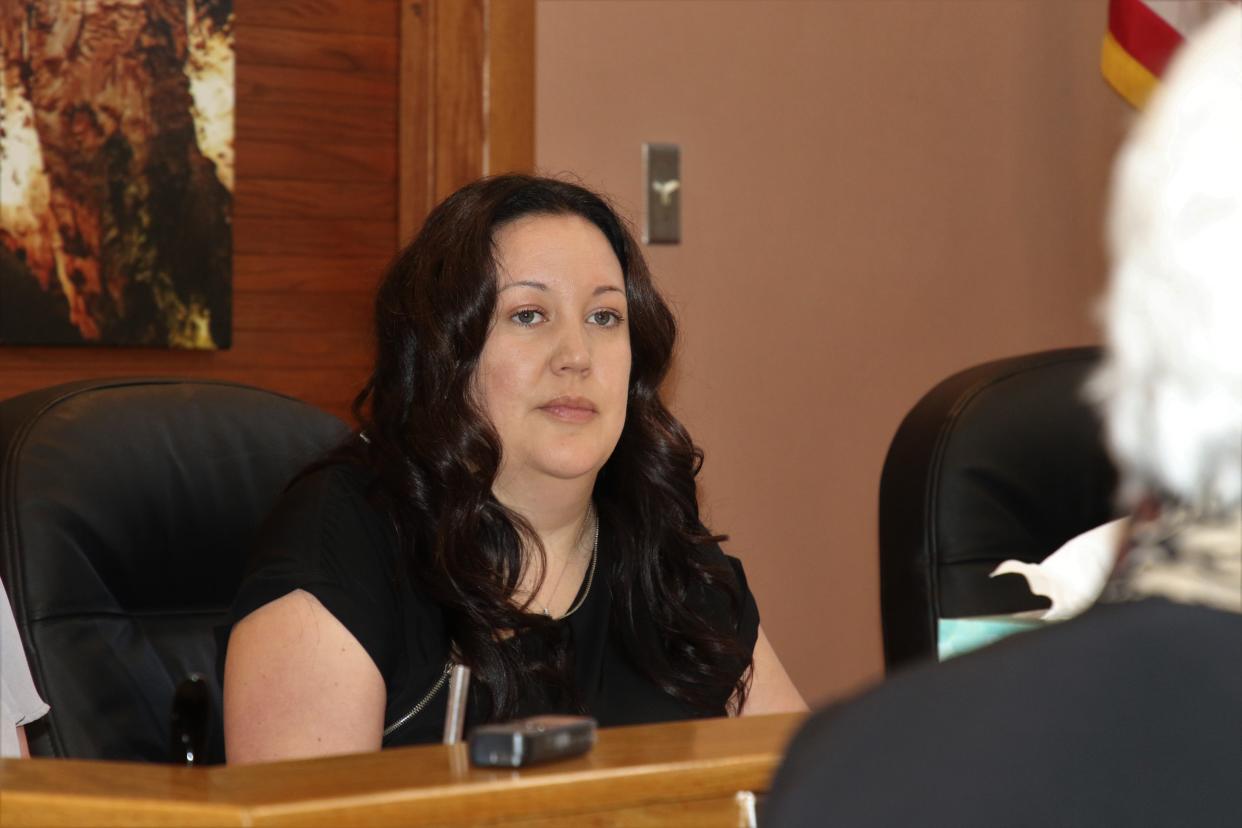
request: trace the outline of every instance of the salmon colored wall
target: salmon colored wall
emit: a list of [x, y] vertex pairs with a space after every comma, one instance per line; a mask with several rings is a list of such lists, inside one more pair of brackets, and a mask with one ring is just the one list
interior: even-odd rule
[[731, 534], [728, 550], [743, 559], [761, 607], [765, 629], [804, 695], [815, 703], [877, 678], [882, 670], [877, 579], [876, 506], [880, 469], [888, 443], [903, 414], [933, 383], [956, 370], [991, 358], [1095, 341], [1089, 309], [1104, 280], [1100, 219], [1110, 161], [1128, 116], [1097, 73], [1097, 52], [1105, 21], [1106, 0], [1052, 3], [915, 0], [812, 2], [539, 1], [536, 26], [536, 153], [543, 172], [570, 172], [611, 194], [636, 222], [641, 216], [641, 141], [675, 142], [682, 146], [683, 244], [648, 249], [654, 272], [679, 313], [683, 336], [670, 396], [674, 408], [706, 452], [702, 494], [712, 528]]

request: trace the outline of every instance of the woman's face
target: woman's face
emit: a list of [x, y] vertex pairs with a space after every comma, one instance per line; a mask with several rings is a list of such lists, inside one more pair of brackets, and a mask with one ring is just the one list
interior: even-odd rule
[[497, 485], [507, 489], [540, 476], [566, 480], [595, 475], [614, 450], [625, 420], [631, 359], [625, 288], [620, 264], [605, 236], [594, 225], [578, 216], [523, 216], [499, 229], [495, 236], [498, 269], [496, 310], [480, 359], [475, 382], [485, 412], [500, 436], [504, 454]]

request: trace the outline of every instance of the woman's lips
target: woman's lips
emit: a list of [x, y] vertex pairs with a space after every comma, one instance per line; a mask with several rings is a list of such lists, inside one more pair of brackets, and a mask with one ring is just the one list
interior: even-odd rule
[[588, 400], [582, 398], [568, 397], [560, 397], [546, 403], [538, 409], [555, 419], [570, 423], [581, 423], [586, 422], [595, 417], [597, 413], [595, 406]]

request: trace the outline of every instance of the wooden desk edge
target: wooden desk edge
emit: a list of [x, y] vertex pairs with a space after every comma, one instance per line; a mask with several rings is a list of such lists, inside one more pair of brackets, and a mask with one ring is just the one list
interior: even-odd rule
[[501, 822], [614, 811], [693, 800], [732, 799], [740, 790], [766, 791], [780, 758], [779, 752], [717, 762], [673, 763], [624, 769], [595, 770], [458, 786], [438, 786], [434, 788], [414, 788], [366, 794], [259, 804], [246, 808], [253, 826], [292, 826], [343, 822], [351, 816], [365, 813], [369, 824], [409, 824], [412, 819], [424, 825], [470, 825], [483, 820]]
[[159, 828], [177, 826], [188, 828], [218, 828], [222, 826], [253, 826], [247, 807], [231, 804], [216, 804], [197, 801], [177, 801], [135, 798], [0, 789], [0, 824], [7, 828], [82, 828], [89, 825], [98, 828]]
[[[771, 716], [745, 725], [724, 722], [690, 723], [601, 731], [601, 740], [641, 742], [646, 735], [699, 729], [719, 740], [720, 734], [744, 736], [735, 752], [715, 745], [703, 755], [690, 751], [658, 761], [604, 766], [554, 765], [505, 778], [465, 780], [443, 784], [350, 790], [351, 784], [327, 785], [327, 790], [316, 790], [312, 780], [323, 779], [335, 760], [310, 760], [322, 764], [284, 763], [268, 766], [270, 785], [236, 783], [263, 779], [263, 768], [169, 769], [147, 775], [167, 782], [162, 792], [145, 792], [119, 778], [114, 795], [98, 789], [101, 770], [123, 771], [125, 764], [80, 762], [65, 765], [66, 774], [57, 774], [47, 760], [37, 762], [43, 772], [29, 777], [15, 762], [0, 762], [0, 777], [5, 779], [0, 805], [4, 825], [187, 825], [287, 826], [313, 824], [406, 824], [415, 819], [421, 824], [454, 825], [607, 812], [684, 802], [731, 798], [740, 790], [766, 791], [787, 742], [803, 719], [801, 715]], [[305, 768], [311, 791], [292, 788], [288, 781]], [[349, 758], [342, 757], [340, 778], [358, 778], [364, 767], [349, 771]], [[145, 772], [159, 766], [135, 766]]]

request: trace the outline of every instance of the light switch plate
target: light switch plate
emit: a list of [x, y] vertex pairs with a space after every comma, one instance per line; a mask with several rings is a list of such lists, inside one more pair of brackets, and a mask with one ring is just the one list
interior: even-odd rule
[[677, 144], [643, 143], [643, 161], [646, 211], [643, 232], [643, 241], [648, 244], [680, 244], [680, 215], [681, 197], [680, 148]]

